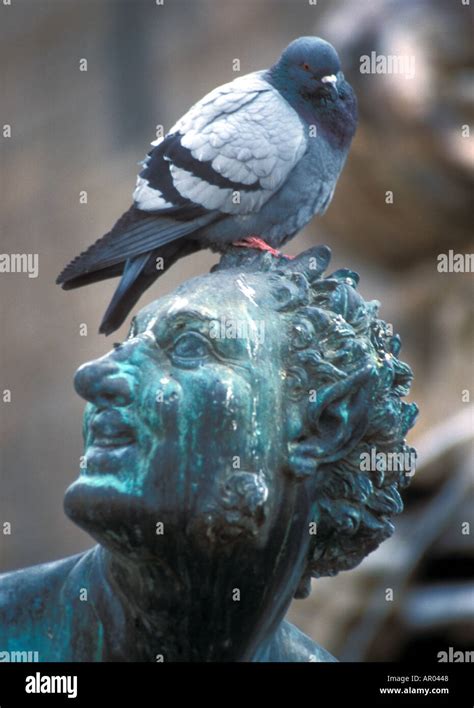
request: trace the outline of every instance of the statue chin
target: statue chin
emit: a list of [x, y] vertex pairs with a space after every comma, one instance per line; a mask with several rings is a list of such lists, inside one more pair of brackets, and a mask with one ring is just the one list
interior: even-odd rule
[[155, 554], [162, 555], [173, 539], [180, 538], [188, 547], [213, 554], [223, 546], [245, 546], [249, 552], [252, 545], [260, 546], [268, 534], [275, 511], [272, 492], [268, 487], [264, 476], [245, 471], [232, 471], [223, 475], [214, 474], [201, 481], [202, 487], [207, 489], [207, 495], [200, 494], [198, 486], [192, 483], [193, 473], [189, 473], [190, 481], [189, 488], [196, 491], [187, 498], [175, 493], [172, 505], [165, 503], [158, 484], [154, 494], [147, 488], [146, 475], [144, 484], [139, 488], [131, 483], [130, 478], [103, 474], [91, 474], [89, 467], [87, 473], [82, 475], [67, 489], [64, 500], [64, 510], [71, 520], [111, 550], [133, 552], [148, 557]]
[[124, 552], [137, 552], [149, 556], [152, 544], [146, 543], [147, 529], [151, 527], [156, 515], [147, 505], [142, 496], [129, 492], [125, 484], [121, 484], [114, 478], [106, 475], [96, 480], [80, 477], [67, 489], [64, 499], [64, 511], [70, 519], [100, 543], [113, 551]]

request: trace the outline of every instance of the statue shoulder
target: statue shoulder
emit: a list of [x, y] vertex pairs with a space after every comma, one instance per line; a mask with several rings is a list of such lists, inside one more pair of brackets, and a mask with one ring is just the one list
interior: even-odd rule
[[326, 650], [311, 639], [294, 625], [286, 621], [283, 621], [270, 642], [268, 654], [265, 661], [274, 662], [337, 662], [338, 660]]
[[40, 636], [45, 638], [52, 627], [57, 626], [62, 605], [61, 594], [65, 583], [71, 572], [86, 554], [82, 553], [60, 560], [5, 573], [0, 575], [0, 651], [19, 647], [24, 650], [37, 649], [28, 645], [40, 641]]

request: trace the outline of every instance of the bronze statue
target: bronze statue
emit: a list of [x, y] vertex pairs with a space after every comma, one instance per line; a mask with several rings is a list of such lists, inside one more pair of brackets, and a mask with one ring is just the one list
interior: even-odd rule
[[85, 466], [64, 497], [66, 514], [99, 543], [84, 554], [0, 576], [0, 650], [38, 651], [40, 661], [333, 661], [331, 655], [283, 618], [293, 597], [307, 597], [311, 579], [353, 568], [393, 532], [391, 517], [403, 509], [399, 491], [409, 480], [412, 471], [381, 464], [367, 471], [360, 463], [363, 455], [414, 454], [404, 440], [418, 413], [415, 404], [402, 402], [413, 380], [410, 368], [398, 359], [400, 340], [378, 316], [378, 302], [365, 302], [357, 292], [358, 275], [345, 269], [324, 277], [329, 260], [329, 248], [312, 248], [293, 260], [244, 249], [230, 249], [211, 273], [183, 283], [177, 290], [146, 307], [134, 318], [128, 338], [106, 355], [79, 368], [75, 378], [76, 391], [88, 401], [84, 418]]

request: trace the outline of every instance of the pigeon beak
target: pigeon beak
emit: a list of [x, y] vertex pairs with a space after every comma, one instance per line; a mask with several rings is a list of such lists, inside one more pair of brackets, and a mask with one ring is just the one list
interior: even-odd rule
[[336, 75], [332, 74], [334, 75], [328, 75], [321, 78], [321, 82], [323, 83], [336, 84], [337, 80], [337, 79]]
[[321, 78], [321, 82], [327, 86], [327, 87], [332, 89], [335, 95], [336, 94], [337, 96], [337, 79], [336, 75], [332, 74], [334, 75], [328, 75]]

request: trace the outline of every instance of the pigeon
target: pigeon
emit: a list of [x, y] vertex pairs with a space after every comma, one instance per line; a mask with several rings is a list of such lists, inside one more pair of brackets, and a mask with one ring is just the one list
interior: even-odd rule
[[278, 249], [301, 230], [315, 215], [324, 213], [331, 200], [357, 126], [357, 104], [354, 92], [342, 73], [338, 54], [332, 45], [319, 37], [299, 37], [289, 44], [271, 68], [250, 73], [216, 88], [195, 104], [165, 135], [152, 142], [137, 179], [132, 206], [124, 213], [111, 230], [68, 264], [56, 280], [65, 289], [72, 289], [117, 276], [121, 279], [101, 323], [99, 332], [109, 335], [120, 326], [146, 289], [177, 260], [204, 248], [223, 253], [230, 247], [258, 248], [280, 256]]

